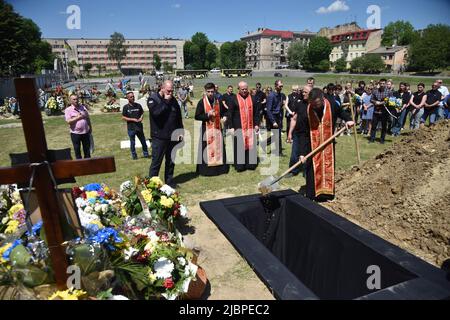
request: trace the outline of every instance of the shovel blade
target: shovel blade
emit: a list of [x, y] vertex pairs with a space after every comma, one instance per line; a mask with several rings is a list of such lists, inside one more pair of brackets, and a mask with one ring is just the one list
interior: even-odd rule
[[280, 187], [278, 182], [274, 183], [277, 179], [276, 177], [272, 176], [270, 176], [258, 184], [258, 190], [264, 195], [266, 195], [270, 193], [279, 189]]

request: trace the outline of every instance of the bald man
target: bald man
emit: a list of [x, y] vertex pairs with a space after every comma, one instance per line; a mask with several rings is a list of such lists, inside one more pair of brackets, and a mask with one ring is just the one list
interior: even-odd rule
[[152, 142], [152, 161], [149, 172], [150, 177], [158, 176], [162, 162], [165, 156], [165, 182], [172, 187], [176, 187], [173, 177], [175, 165], [172, 155], [172, 151], [177, 144], [183, 140], [183, 127], [181, 111], [179, 104], [173, 95], [174, 89], [172, 81], [165, 81], [162, 85], [160, 91], [151, 95], [147, 102], [150, 113], [150, 123]]
[[257, 142], [255, 134], [259, 131], [259, 117], [257, 105], [254, 99], [249, 93], [248, 84], [245, 82], [240, 82], [238, 86], [238, 94], [230, 98], [228, 105], [228, 117], [232, 131], [234, 131], [234, 163], [235, 169], [239, 172], [247, 170], [255, 170], [257, 166]]

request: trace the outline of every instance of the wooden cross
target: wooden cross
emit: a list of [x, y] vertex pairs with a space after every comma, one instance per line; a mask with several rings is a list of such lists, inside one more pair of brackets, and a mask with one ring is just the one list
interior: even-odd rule
[[[30, 78], [15, 79], [16, 93], [21, 106], [21, 116], [30, 164], [19, 165], [15, 167], [0, 168], [0, 184], [29, 183], [32, 172], [31, 163], [40, 164], [49, 160], [44, 128], [40, 111], [38, 106], [37, 93], [34, 79]], [[58, 203], [57, 193], [50, 174], [47, 165], [40, 165], [35, 167], [34, 185], [43, 222], [56, 282], [58, 289], [65, 289], [66, 285], [68, 261], [63, 244], [64, 240], [60, 217], [64, 215], [62, 207]], [[91, 159], [55, 161], [50, 164], [51, 169], [55, 179], [64, 179], [87, 175], [114, 172], [115, 168], [115, 162], [113, 157]]]

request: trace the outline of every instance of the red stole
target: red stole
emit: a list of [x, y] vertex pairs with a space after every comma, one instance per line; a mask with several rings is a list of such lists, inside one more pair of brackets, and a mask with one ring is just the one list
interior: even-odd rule
[[[334, 175], [335, 171], [334, 166], [334, 152], [333, 143], [330, 143], [313, 157], [314, 182], [315, 184], [315, 196], [317, 197], [321, 195], [334, 195], [334, 186], [335, 182]], [[324, 99], [325, 107], [322, 122], [309, 104], [308, 106], [308, 117], [310, 128], [311, 149], [314, 150], [333, 135], [333, 120], [331, 106], [328, 100]]]
[[254, 127], [253, 122], [253, 105], [251, 95], [248, 95], [245, 99], [239, 94], [237, 94], [237, 100], [239, 105], [242, 133], [244, 141], [244, 149], [247, 150], [253, 148], [254, 141], [253, 132]]
[[206, 121], [206, 133], [207, 165], [210, 167], [223, 165], [223, 154], [222, 156], [223, 147], [222, 143], [223, 143], [221, 130], [220, 115], [220, 110], [219, 103], [217, 99], [214, 100], [214, 106], [212, 107], [206, 95], [204, 95], [203, 100], [205, 112], [207, 115], [211, 110], [215, 110], [216, 115], [213, 120]]

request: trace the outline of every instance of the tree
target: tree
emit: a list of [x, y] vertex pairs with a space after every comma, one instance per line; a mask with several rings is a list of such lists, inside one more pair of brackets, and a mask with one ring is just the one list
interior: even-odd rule
[[332, 46], [328, 38], [324, 37], [316, 37], [311, 40], [309, 45], [306, 51], [303, 61], [303, 65], [306, 70], [311, 71], [322, 71], [325, 66], [324, 60], [329, 61], [329, 56], [332, 50]]
[[114, 60], [117, 62], [117, 66], [120, 72], [121, 72], [121, 61], [123, 61], [127, 55], [126, 46], [124, 45], [125, 41], [124, 36], [120, 33], [116, 32], [111, 35], [110, 40], [110, 41], [107, 47], [107, 51], [109, 59]]
[[347, 70], [347, 62], [345, 58], [343, 57], [335, 61], [335, 65], [334, 65], [336, 73], [337, 72], [343, 72]]
[[73, 73], [75, 67], [78, 66], [77, 62], [74, 60], [72, 60], [68, 62], [68, 66], [70, 74], [71, 73]]
[[93, 66], [92, 63], [85, 63], [84, 65], [83, 63], [83, 68], [87, 73], [88, 77], [89, 76], [90, 70], [91, 70]]
[[98, 72], [98, 76], [100, 77], [101, 71], [103, 68], [104, 67], [100, 64], [98, 64], [97, 63], [96, 68]]
[[232, 55], [233, 55], [233, 49], [234, 47], [232, 42], [224, 42], [220, 48], [219, 58], [220, 66], [223, 69], [233, 69], [234, 67]]
[[307, 48], [302, 42], [298, 41], [291, 44], [288, 50], [288, 58], [290, 67], [295, 69], [303, 67], [302, 66], [302, 64]]
[[208, 69], [212, 69], [216, 67], [217, 66], [216, 64], [217, 58], [219, 54], [219, 50], [218, 50], [217, 46], [212, 43], [208, 43], [205, 50], [205, 67]]
[[53, 62], [56, 57], [51, 50], [51, 46], [46, 42], [41, 40], [41, 33], [39, 28], [31, 19], [26, 19], [14, 12], [13, 7], [5, 2], [4, 0], [0, 0], [0, 36], [2, 43], [0, 53], [0, 76], [17, 76], [24, 73], [29, 73], [40, 72], [42, 68], [49, 68], [53, 66]]
[[417, 38], [417, 34], [414, 29], [411, 23], [407, 21], [400, 20], [400, 21], [391, 22], [384, 28], [382, 36], [382, 42], [381, 42], [383, 46], [391, 46], [395, 43], [398, 45], [409, 45], [414, 42]]
[[370, 73], [370, 74], [383, 72], [382, 71], [385, 69], [385, 65], [381, 58], [381, 56], [377, 54], [368, 54], [361, 57], [354, 58], [351, 62], [351, 70], [352, 72], [361, 73]]
[[153, 56], [153, 65], [155, 69], [155, 70], [160, 71], [162, 63], [161, 60], [161, 58], [158, 53], [155, 53]]
[[431, 25], [424, 29], [421, 37], [416, 41], [411, 44], [409, 56], [409, 68], [421, 71], [427, 71], [432, 72], [438, 69], [443, 69], [450, 66], [450, 26], [441, 24]]
[[224, 69], [241, 69], [245, 68], [245, 57], [247, 44], [242, 41], [236, 41], [232, 42], [225, 42], [220, 48], [220, 57], [219, 59], [220, 67]]
[[164, 63], [163, 61], [163, 67], [164, 71], [168, 73], [172, 73], [174, 69], [172, 65], [173, 64], [168, 63], [170, 62], [165, 61]]

